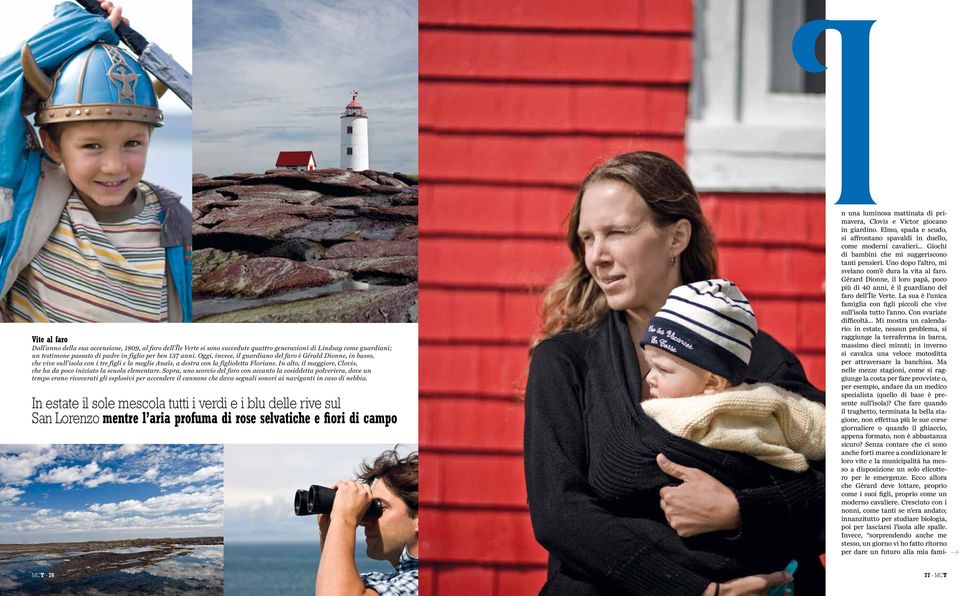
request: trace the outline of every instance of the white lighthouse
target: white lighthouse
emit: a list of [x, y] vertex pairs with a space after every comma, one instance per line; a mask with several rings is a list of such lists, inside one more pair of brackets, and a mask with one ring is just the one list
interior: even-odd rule
[[351, 102], [346, 107], [340, 118], [341, 123], [340, 142], [340, 168], [360, 171], [369, 169], [368, 121], [366, 112], [357, 99], [358, 92], [354, 89]]

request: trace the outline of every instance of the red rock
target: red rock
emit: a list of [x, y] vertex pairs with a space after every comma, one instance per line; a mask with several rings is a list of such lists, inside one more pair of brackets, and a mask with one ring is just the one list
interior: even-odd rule
[[402, 240], [417, 239], [419, 230], [417, 225], [410, 225], [404, 227], [396, 237], [396, 240]]
[[254, 173], [240, 172], [227, 175], [214, 176], [212, 179], [217, 180], [241, 180], [252, 177], [259, 174]]
[[321, 193], [309, 190], [293, 190], [283, 186], [263, 184], [253, 186], [239, 185], [223, 188], [218, 191], [225, 196], [240, 200], [261, 202], [270, 201], [292, 203], [309, 204], [322, 197]]
[[417, 283], [412, 283], [405, 286], [374, 288], [364, 291], [346, 291], [316, 298], [256, 307], [215, 315], [202, 319], [202, 322], [242, 322], [246, 323], [261, 322], [279, 323], [294, 322], [333, 322], [337, 323], [372, 322], [417, 322]]
[[354, 273], [373, 274], [385, 274], [393, 276], [400, 276], [413, 279], [417, 279], [417, 256], [396, 256], [394, 257], [364, 258], [347, 258], [325, 259], [314, 262], [318, 265], [327, 268]]
[[298, 238], [320, 242], [331, 242], [355, 239], [359, 238], [360, 223], [356, 220], [338, 220], [311, 222], [293, 232], [285, 234], [284, 238]]
[[417, 221], [418, 217], [418, 206], [397, 206], [393, 207], [368, 207], [360, 208], [357, 212], [358, 216], [363, 216], [376, 219]]
[[198, 279], [193, 285], [194, 294], [198, 296], [232, 296], [253, 297], [264, 296], [292, 289], [327, 285], [346, 278], [347, 274], [340, 271], [332, 271], [312, 263], [304, 263], [276, 257], [263, 257], [250, 259], [222, 267]]
[[237, 234], [269, 239], [278, 238], [285, 234], [303, 227], [309, 224], [310, 220], [287, 214], [276, 212], [250, 216], [239, 216], [221, 221], [215, 226], [207, 230], [207, 234]]
[[217, 207], [210, 210], [198, 223], [206, 225], [212, 225], [225, 221], [241, 220], [246, 221], [255, 221], [262, 218], [267, 218], [281, 214], [288, 215], [297, 215], [307, 219], [317, 220], [331, 217], [336, 212], [330, 207], [247, 200], [242, 202], [236, 201], [229, 202], [227, 207]]
[[376, 182], [355, 172], [340, 170], [333, 171], [329, 170], [295, 171], [284, 170], [269, 172], [263, 175], [249, 178], [243, 181], [244, 185], [267, 184], [278, 184], [296, 190], [314, 190], [326, 194], [337, 196], [350, 196], [364, 194], [371, 194], [372, 188], [378, 186]]
[[379, 194], [392, 195], [402, 193], [405, 189], [394, 186], [388, 185], [376, 185], [367, 187], [373, 192]]
[[192, 235], [195, 237], [203, 236], [207, 235], [211, 233], [210, 229], [195, 222], [192, 222]]
[[192, 254], [193, 274], [194, 279], [201, 277], [222, 267], [250, 258], [251, 255], [238, 251], [224, 251], [213, 248], [194, 249]]
[[414, 176], [409, 176], [405, 174], [398, 172], [392, 173], [392, 177], [403, 182], [409, 186], [413, 186], [414, 187], [418, 186], [418, 177]]
[[346, 242], [334, 245], [326, 251], [325, 258], [329, 259], [344, 258], [371, 257], [417, 256], [417, 240], [406, 240], [404, 241], [364, 241]]
[[392, 205], [391, 198], [374, 195], [367, 195], [363, 196], [341, 197], [326, 197], [320, 200], [321, 204], [332, 207], [356, 209], [364, 207], [384, 207]]
[[198, 180], [194, 179], [192, 185], [193, 193], [220, 188], [227, 186], [231, 186], [236, 184], [236, 181], [230, 180], [218, 180], [202, 179]]
[[197, 217], [197, 213], [205, 214], [209, 211], [211, 207], [229, 200], [221, 194], [215, 190], [212, 190], [194, 194], [192, 198], [192, 204], [195, 220]]
[[395, 178], [385, 174], [376, 174], [376, 180], [380, 185], [397, 187], [400, 188], [406, 188], [409, 186], [407, 184]]
[[389, 198], [392, 205], [418, 205], [418, 195], [416, 191], [410, 191], [408, 190]]

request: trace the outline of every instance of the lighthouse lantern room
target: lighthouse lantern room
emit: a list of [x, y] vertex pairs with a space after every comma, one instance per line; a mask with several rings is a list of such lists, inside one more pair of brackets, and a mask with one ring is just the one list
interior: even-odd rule
[[352, 93], [352, 100], [346, 107], [340, 118], [341, 124], [340, 141], [340, 168], [357, 171], [369, 170], [369, 163], [367, 115], [363, 107], [357, 100], [358, 93], [355, 89]]

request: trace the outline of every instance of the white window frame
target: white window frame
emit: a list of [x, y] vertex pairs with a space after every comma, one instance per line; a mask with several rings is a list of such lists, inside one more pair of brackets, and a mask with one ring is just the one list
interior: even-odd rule
[[770, 92], [772, 0], [699, 0], [695, 3], [696, 23], [694, 51], [694, 72], [686, 134], [687, 168], [695, 185], [703, 191], [783, 192], [823, 192], [825, 188], [825, 95]]

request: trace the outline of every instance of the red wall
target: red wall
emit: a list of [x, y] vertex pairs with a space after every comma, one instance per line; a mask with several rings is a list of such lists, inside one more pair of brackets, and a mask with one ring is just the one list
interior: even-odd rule
[[[420, 246], [421, 534], [421, 593], [425, 596], [453, 594], [535, 594], [544, 580], [546, 554], [534, 540], [526, 508], [522, 466], [522, 392], [528, 343], [537, 326], [539, 293], [570, 260], [562, 241], [563, 223], [578, 183], [592, 166], [619, 152], [652, 148], [682, 160], [691, 62], [692, 3], [669, 0], [610, 0], [600, 3], [560, 0], [528, 6], [514, 0], [420, 0], [420, 162], [421, 192]], [[799, 354], [814, 382], [822, 386], [824, 325], [823, 284], [824, 201], [822, 195], [710, 194], [701, 198], [720, 242], [721, 273], [736, 281], [755, 305], [761, 326]]]

